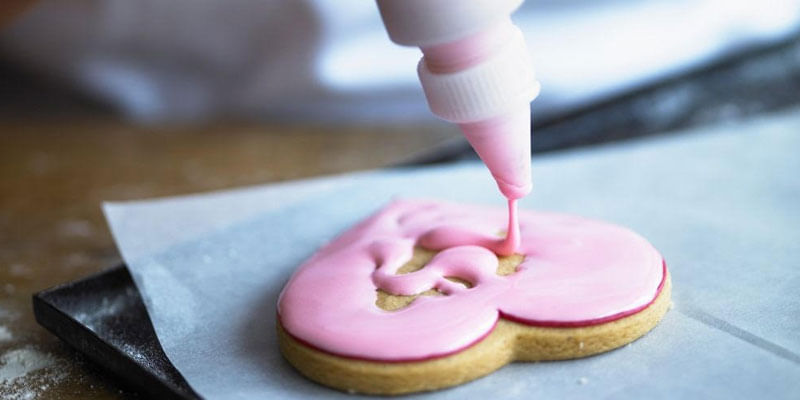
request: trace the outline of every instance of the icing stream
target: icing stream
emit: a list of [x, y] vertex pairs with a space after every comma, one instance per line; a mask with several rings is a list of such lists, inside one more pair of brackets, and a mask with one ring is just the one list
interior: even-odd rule
[[506, 233], [506, 238], [502, 245], [497, 249], [497, 253], [502, 256], [507, 256], [515, 253], [519, 249], [521, 241], [520, 234], [520, 229], [517, 214], [517, 199], [508, 199], [508, 223]]
[[[323, 351], [348, 357], [386, 361], [420, 360], [450, 354], [477, 342], [491, 331], [500, 317], [531, 325], [548, 326], [584, 326], [614, 320], [642, 309], [652, 302], [659, 292], [665, 273], [661, 256], [646, 240], [627, 229], [606, 223], [565, 215], [528, 212], [518, 213], [515, 201], [509, 199], [507, 215], [503, 210], [430, 201], [396, 201], [339, 237], [321, 250], [297, 270], [282, 292], [278, 306], [279, 317], [284, 328], [297, 339]], [[376, 305], [377, 289], [392, 295], [411, 296], [435, 290], [443, 296], [419, 296], [409, 305], [395, 311], [385, 311]], [[397, 273], [412, 257], [416, 246], [437, 252], [423, 268], [406, 273]], [[498, 256], [519, 253], [525, 257], [516, 270], [508, 275], [497, 275]], [[496, 235], [505, 228], [505, 239]]]

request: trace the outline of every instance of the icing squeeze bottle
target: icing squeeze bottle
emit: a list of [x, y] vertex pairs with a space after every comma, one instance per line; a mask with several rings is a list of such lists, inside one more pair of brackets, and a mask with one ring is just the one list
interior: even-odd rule
[[385, 26], [391, 40], [400, 45], [419, 47], [424, 55], [418, 65], [418, 75], [431, 111], [440, 118], [458, 124], [463, 134], [491, 172], [501, 192], [509, 200], [509, 224], [506, 245], [501, 253], [512, 254], [518, 246], [519, 238], [515, 201], [531, 192], [531, 127], [529, 103], [539, 94], [540, 86], [535, 77], [532, 65], [522, 33], [509, 17], [524, 0], [376, 0]]

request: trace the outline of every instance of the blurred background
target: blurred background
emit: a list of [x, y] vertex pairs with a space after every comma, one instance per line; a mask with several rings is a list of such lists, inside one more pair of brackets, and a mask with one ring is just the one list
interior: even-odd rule
[[[187, 123], [202, 124], [224, 121], [373, 124], [437, 123], [428, 111], [415, 74], [419, 49], [398, 47], [388, 40], [374, 2], [359, 0], [279, 1], [273, 0], [186, 0], [164, 1], [84, 0], [60, 1], [44, 0], [8, 20], [0, 38], [0, 118], [75, 116], [101, 117], [137, 124]], [[786, 106], [798, 99], [798, 37], [800, 26], [800, 0], [745, 1], [737, 0], [542, 0], [526, 2], [513, 18], [525, 33], [543, 89], [533, 106], [537, 131], [536, 152], [726, 119]]]
[[[445, 162], [476, 158], [455, 127], [431, 117], [416, 78], [419, 49], [398, 47], [388, 40], [374, 2], [362, 0], [3, 0], [0, 4], [0, 399], [137, 397], [130, 390], [36, 325], [29, 307], [32, 292], [82, 277], [120, 261], [100, 210], [100, 202], [182, 194], [364, 169]], [[736, 121], [794, 108], [800, 103], [800, 0], [528, 0], [513, 17], [526, 36], [543, 90], [532, 106], [535, 154], [659, 134], [688, 133], [697, 127], [724, 122], [736, 130]]]

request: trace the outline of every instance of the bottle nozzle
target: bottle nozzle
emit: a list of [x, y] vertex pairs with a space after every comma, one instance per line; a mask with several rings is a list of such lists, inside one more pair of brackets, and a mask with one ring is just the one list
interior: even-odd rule
[[511, 199], [517, 199], [529, 194], [532, 188], [531, 169], [531, 151], [530, 112], [529, 105], [525, 105], [506, 114], [483, 121], [459, 124], [464, 135], [486, 165], [497, 183], [498, 187], [505, 197]]

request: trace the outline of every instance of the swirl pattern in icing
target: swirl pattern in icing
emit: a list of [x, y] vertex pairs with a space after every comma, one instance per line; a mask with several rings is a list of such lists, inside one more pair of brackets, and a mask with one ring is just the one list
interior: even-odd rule
[[[423, 200], [395, 201], [328, 244], [298, 269], [284, 288], [278, 303], [278, 315], [284, 329], [296, 339], [322, 351], [341, 356], [369, 360], [394, 362], [429, 359], [460, 351], [488, 335], [500, 317], [534, 326], [586, 326], [610, 321], [637, 312], [651, 303], [658, 294], [665, 276], [662, 257], [644, 238], [627, 229], [607, 223], [568, 215], [525, 211], [519, 214], [518, 251], [525, 257], [514, 273], [506, 276], [497, 275], [498, 256], [508, 249], [509, 243], [497, 234], [511, 226], [503, 210]], [[377, 289], [396, 295], [415, 295], [434, 288], [445, 296], [420, 296], [408, 306], [396, 311], [385, 311], [375, 304]], [[423, 269], [406, 274], [397, 274], [397, 270], [410, 260], [416, 245], [438, 252]], [[449, 279], [454, 277], [470, 283], [466, 286]]]

